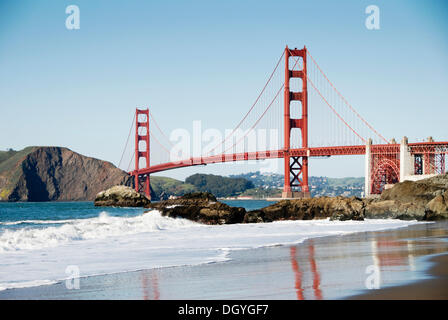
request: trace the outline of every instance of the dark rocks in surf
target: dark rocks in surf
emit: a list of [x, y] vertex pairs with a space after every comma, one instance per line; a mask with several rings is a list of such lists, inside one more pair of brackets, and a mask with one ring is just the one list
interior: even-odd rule
[[284, 200], [267, 207], [261, 209], [246, 212], [245, 208], [237, 207], [233, 207], [218, 201], [212, 194], [204, 192], [191, 193], [177, 199], [173, 199], [149, 204], [146, 208], [156, 209], [160, 211], [164, 216], [184, 218], [206, 224], [260, 223], [261, 222], [269, 222], [281, 220], [299, 220], [322, 219], [330, 218], [333, 220], [363, 220], [364, 216], [364, 205], [362, 200], [357, 198], [321, 198], [288, 200]]
[[139, 193], [130, 187], [124, 186], [115, 186], [107, 190], [98, 193], [94, 201], [94, 206], [105, 206], [128, 207], [142, 207], [146, 206], [150, 204], [150, 200], [145, 196]]
[[173, 199], [150, 204], [146, 207], [160, 210], [165, 216], [186, 218], [195, 221], [208, 224], [251, 223], [269, 222], [283, 220], [309, 220], [313, 219], [348, 220], [364, 220], [364, 218], [391, 218], [407, 220], [439, 220], [448, 218], [448, 173], [415, 182], [407, 181], [397, 184], [391, 188], [384, 191], [379, 199], [369, 199], [338, 197], [325, 197], [306, 199], [283, 200], [258, 210], [247, 211], [243, 208], [234, 208], [220, 202], [210, 193], [192, 193], [177, 199]]
[[205, 224], [230, 224], [242, 222], [246, 211], [244, 208], [238, 207], [232, 207], [218, 201], [215, 196], [207, 192], [196, 192], [187, 194], [177, 199], [170, 199], [156, 203], [152, 203], [145, 207], [155, 209], [160, 211], [162, 215], [175, 218], [179, 217], [184, 218]]
[[268, 222], [283, 220], [301, 220], [324, 219], [329, 218], [332, 220], [364, 220], [364, 214], [365, 206], [362, 200], [354, 197], [352, 198], [337, 197], [333, 198], [329, 197], [323, 197], [319, 198], [283, 200], [264, 208], [248, 212], [245, 217], [243, 222], [247, 223]]

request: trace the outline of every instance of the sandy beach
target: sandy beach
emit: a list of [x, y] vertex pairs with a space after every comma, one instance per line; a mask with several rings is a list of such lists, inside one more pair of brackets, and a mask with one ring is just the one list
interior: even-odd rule
[[406, 285], [396, 286], [368, 292], [353, 297], [349, 297], [349, 299], [363, 300], [387, 300], [391, 299], [408, 300], [448, 300], [448, 254], [444, 254], [435, 256], [430, 258], [429, 261], [432, 265], [428, 271], [427, 271], [431, 278]]
[[[162, 268], [81, 278], [79, 289], [68, 290], [65, 282], [42, 286], [4, 290], [0, 292], [0, 299], [194, 299], [297, 299], [301, 300], [344, 299], [447, 299], [446, 275], [448, 256], [443, 254], [448, 252], [448, 222], [443, 222], [414, 224], [405, 228], [376, 232], [363, 232], [345, 235], [315, 238], [293, 246], [279, 246], [255, 249], [232, 251], [229, 261], [191, 266]], [[377, 282], [379, 289], [368, 289], [373, 270], [379, 270]]]

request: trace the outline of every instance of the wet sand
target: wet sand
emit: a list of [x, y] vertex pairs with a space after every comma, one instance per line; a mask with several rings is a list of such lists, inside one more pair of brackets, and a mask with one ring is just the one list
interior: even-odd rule
[[360, 300], [388, 300], [392, 299], [405, 300], [448, 300], [448, 254], [444, 254], [433, 257], [429, 260], [433, 265], [428, 272], [434, 278], [415, 282], [411, 284], [371, 291], [367, 293], [347, 298], [349, 299]]
[[[300, 300], [311, 299], [315, 300], [326, 299], [446, 299], [448, 287], [446, 278], [448, 254], [448, 221], [435, 223], [423, 223], [405, 228], [378, 232], [365, 232], [353, 234], [315, 238], [293, 246], [281, 246], [248, 250], [232, 251], [227, 262], [190, 266], [163, 268], [81, 278], [79, 289], [67, 289], [65, 282], [44, 286], [0, 291], [0, 299], [199, 299], [296, 299]], [[381, 289], [367, 289], [372, 270], [378, 271], [377, 283]]]

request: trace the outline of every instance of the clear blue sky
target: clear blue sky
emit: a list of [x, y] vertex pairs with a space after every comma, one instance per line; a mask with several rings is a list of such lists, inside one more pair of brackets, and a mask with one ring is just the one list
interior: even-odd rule
[[[409, 136], [412, 140], [425, 138], [430, 135], [439, 140], [448, 140], [448, 2], [441, 0], [413, 1], [409, 0], [271, 1], [184, 1], [0, 0], [0, 149], [21, 149], [30, 145], [52, 145], [65, 146], [80, 153], [118, 163], [135, 107], [149, 105], [161, 126], [170, 129], [182, 127], [189, 129], [193, 120], [201, 119], [205, 127], [232, 128], [250, 106], [286, 44], [292, 47], [308, 47], [336, 86], [362, 114], [387, 138]], [[311, 163], [310, 174], [333, 176], [363, 176], [363, 158], [316, 160]], [[251, 166], [233, 164], [183, 169], [164, 174], [181, 179], [197, 171], [225, 174], [257, 169]], [[381, 30], [368, 30], [364, 24], [366, 18], [365, 9], [370, 3], [380, 7]], [[67, 30], [65, 26], [65, 8], [72, 3], [80, 7], [80, 30]]]

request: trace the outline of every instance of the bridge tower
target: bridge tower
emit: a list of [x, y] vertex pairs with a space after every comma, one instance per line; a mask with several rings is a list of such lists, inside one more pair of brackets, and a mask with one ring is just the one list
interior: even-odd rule
[[[150, 200], [150, 178], [149, 174], [140, 174], [140, 164], [140, 159], [143, 158], [145, 159], [145, 168], [150, 168], [150, 141], [149, 134], [150, 136], [149, 125], [149, 109], [140, 110], [137, 107], [135, 115], [135, 124], [136, 122], [135, 131], [135, 169], [132, 174], [134, 177], [135, 190], [140, 193], [145, 194]], [[143, 151], [141, 148], [141, 142], [144, 142], [144, 146]]]
[[[289, 49], [286, 45], [285, 52], [285, 75], [284, 98], [284, 186], [282, 196], [284, 198], [309, 198], [310, 196], [308, 181], [308, 106], [307, 75], [307, 50], [305, 46], [303, 49]], [[294, 128], [299, 128], [301, 133], [301, 138], [302, 142], [301, 147], [307, 149], [307, 156], [301, 156], [295, 155], [290, 152], [291, 143], [291, 130]], [[302, 58], [303, 66], [302, 70], [290, 70], [289, 61], [289, 57], [298, 57]], [[290, 89], [290, 78], [300, 78], [302, 82], [302, 89], [298, 92], [292, 92]], [[300, 101], [301, 105], [301, 112], [300, 118], [291, 118], [291, 106], [297, 107], [297, 104], [291, 104], [292, 101]]]

